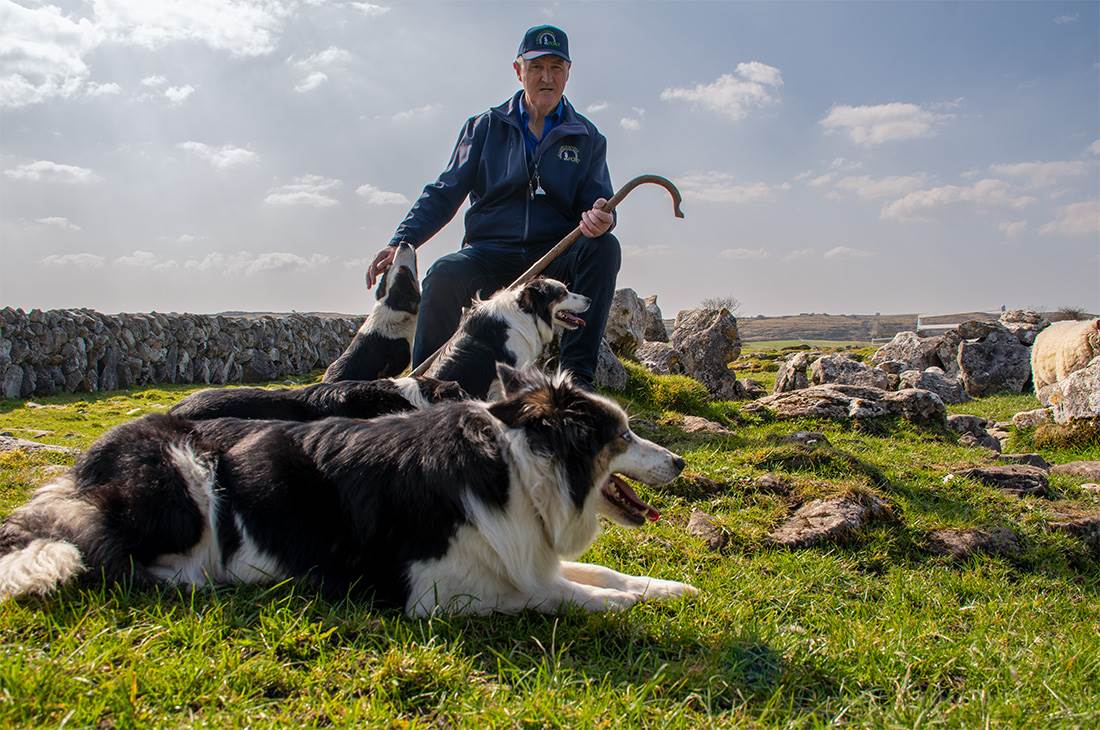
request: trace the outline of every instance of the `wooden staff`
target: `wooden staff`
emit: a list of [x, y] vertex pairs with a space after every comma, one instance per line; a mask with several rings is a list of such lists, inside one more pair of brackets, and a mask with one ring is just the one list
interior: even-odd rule
[[[681, 208], [682, 197], [676, 186], [669, 179], [656, 175], [643, 175], [634, 178], [621, 187], [601, 209], [607, 212], [613, 212], [626, 196], [641, 184], [652, 183], [664, 187], [670, 194], [673, 200], [674, 213], [677, 218], [684, 218]], [[574, 244], [583, 234], [579, 225], [578, 225], [512, 283], [507, 289], [512, 290], [519, 288], [535, 278], [557, 258]], [[442, 346], [412, 371], [411, 376], [420, 376], [426, 372], [443, 348]]]

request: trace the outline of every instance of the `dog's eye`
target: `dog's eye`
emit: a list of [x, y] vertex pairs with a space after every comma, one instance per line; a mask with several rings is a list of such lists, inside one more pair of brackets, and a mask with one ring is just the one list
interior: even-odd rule
[[619, 437], [626, 442], [629, 442], [633, 440], [633, 435], [629, 430], [624, 432]]

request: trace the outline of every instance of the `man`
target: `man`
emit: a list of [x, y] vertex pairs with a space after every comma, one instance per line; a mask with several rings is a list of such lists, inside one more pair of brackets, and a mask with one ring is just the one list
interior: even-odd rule
[[419, 248], [449, 221], [469, 194], [471, 205], [465, 217], [465, 238], [461, 249], [435, 261], [425, 276], [412, 358], [414, 367], [435, 352], [456, 330], [462, 309], [476, 296], [485, 297], [509, 284], [578, 224], [584, 236], [545, 270], [544, 275], [560, 280], [593, 301], [585, 315], [586, 327], [563, 334], [560, 363], [583, 386], [592, 386], [601, 339], [613, 295], [621, 254], [617, 239], [609, 233], [615, 216], [601, 209], [613, 193], [606, 162], [606, 139], [563, 97], [571, 66], [566, 34], [554, 26], [537, 26], [526, 31], [513, 66], [522, 89], [504, 104], [469, 119], [462, 130], [448, 166], [435, 182], [427, 185], [386, 248], [378, 253], [367, 272], [368, 287], [392, 263], [396, 245], [403, 240]]

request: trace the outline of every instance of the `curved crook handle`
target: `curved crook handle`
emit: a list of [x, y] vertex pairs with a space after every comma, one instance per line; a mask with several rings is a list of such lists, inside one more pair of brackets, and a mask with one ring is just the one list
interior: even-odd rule
[[[681, 208], [682, 197], [676, 186], [669, 179], [656, 175], [643, 175], [634, 178], [621, 187], [604, 206], [602, 210], [613, 212], [626, 196], [641, 184], [650, 183], [656, 184], [668, 190], [673, 200], [674, 213], [677, 218], [684, 218]], [[537, 261], [508, 287], [508, 289], [518, 289], [539, 275], [553, 261], [576, 242], [583, 235], [579, 225]], [[412, 371], [411, 376], [425, 375], [442, 349], [441, 347]]]
[[611, 213], [628, 194], [641, 184], [650, 183], [664, 187], [670, 194], [673, 200], [674, 215], [678, 218], [684, 218], [684, 214], [681, 209], [682, 197], [680, 192], [673, 182], [662, 176], [648, 174], [635, 177], [619, 189], [602, 209]]

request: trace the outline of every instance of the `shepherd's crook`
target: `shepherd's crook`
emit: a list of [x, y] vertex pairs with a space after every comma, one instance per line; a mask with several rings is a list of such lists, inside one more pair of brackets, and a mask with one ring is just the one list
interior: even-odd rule
[[[626, 196], [642, 183], [653, 183], [663, 187], [671, 194], [673, 201], [674, 213], [677, 218], [684, 218], [681, 208], [682, 197], [678, 189], [670, 180], [658, 175], [643, 175], [634, 178], [620, 188], [601, 209], [607, 212], [613, 212]], [[536, 277], [543, 271], [558, 257], [572, 246], [583, 235], [579, 224], [509, 286], [508, 289], [515, 289], [521, 287]], [[441, 347], [412, 371], [411, 376], [419, 376], [425, 373], [443, 348]]]

